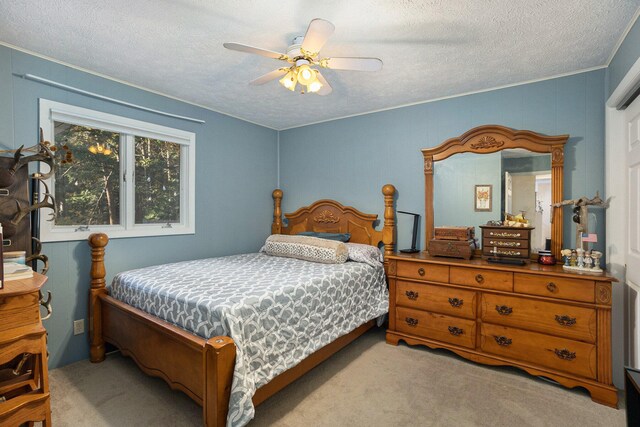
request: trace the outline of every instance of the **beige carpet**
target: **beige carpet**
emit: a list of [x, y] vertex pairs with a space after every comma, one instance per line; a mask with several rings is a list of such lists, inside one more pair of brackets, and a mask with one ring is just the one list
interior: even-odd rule
[[[580, 426], [625, 426], [624, 409], [616, 410], [592, 402], [585, 390], [570, 390], [530, 376], [512, 368], [497, 368], [478, 365], [441, 350], [436, 351], [402, 344], [396, 347], [384, 343], [384, 331], [377, 329], [368, 333], [296, 382], [258, 407], [251, 426], [492, 426]], [[50, 372], [53, 426], [196, 426], [201, 424], [201, 408], [181, 393], [172, 391], [161, 380], [145, 376], [130, 359], [113, 353], [101, 365], [82, 361]]]

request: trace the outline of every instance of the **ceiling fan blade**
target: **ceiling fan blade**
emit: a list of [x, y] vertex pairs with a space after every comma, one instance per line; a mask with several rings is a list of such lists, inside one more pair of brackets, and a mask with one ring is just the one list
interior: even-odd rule
[[276, 70], [275, 70], [253, 80], [248, 84], [252, 85], [261, 85], [285, 75], [289, 70], [288, 68], [281, 68]]
[[332, 92], [332, 88], [328, 83], [326, 80], [318, 70], [317, 75], [317, 77], [320, 82], [323, 85], [321, 89], [317, 92], [316, 91], [317, 94], [322, 96], [330, 94]]
[[289, 59], [287, 55], [272, 51], [268, 50], [237, 43], [224, 43], [223, 46], [228, 49], [242, 52], [255, 54], [275, 59], [283, 60], [287, 60]]
[[329, 37], [333, 34], [335, 27], [331, 22], [317, 18], [311, 21], [304, 38], [301, 46], [303, 50], [307, 52], [313, 56], [319, 52], [326, 42]]
[[383, 61], [377, 58], [365, 58], [344, 57], [340, 58], [326, 58], [320, 61], [320, 65], [327, 68], [339, 70], [373, 71], [378, 71], [382, 69]]

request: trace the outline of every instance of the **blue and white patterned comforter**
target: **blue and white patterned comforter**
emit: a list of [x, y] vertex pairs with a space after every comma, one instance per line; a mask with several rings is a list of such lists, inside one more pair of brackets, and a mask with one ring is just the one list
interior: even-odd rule
[[236, 359], [227, 426], [244, 426], [254, 415], [252, 397], [257, 389], [284, 371], [296, 365], [310, 354], [368, 321], [388, 312], [388, 294], [382, 265], [375, 267], [362, 263], [324, 264], [254, 253], [167, 264], [123, 272], [115, 277], [110, 287], [110, 295], [117, 299], [205, 338], [221, 335], [230, 336], [236, 343]]

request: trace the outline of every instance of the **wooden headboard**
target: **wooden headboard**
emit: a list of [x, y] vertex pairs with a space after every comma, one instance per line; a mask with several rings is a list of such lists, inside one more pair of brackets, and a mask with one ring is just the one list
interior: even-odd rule
[[350, 242], [367, 244], [377, 246], [383, 242], [385, 255], [391, 255], [395, 249], [395, 214], [394, 203], [395, 187], [389, 183], [381, 188], [384, 196], [384, 224], [381, 231], [374, 229], [374, 222], [378, 219], [378, 214], [365, 214], [350, 206], [345, 206], [335, 200], [319, 200], [308, 206], [303, 207], [292, 213], [288, 213], [284, 215], [288, 222], [287, 227], [283, 226], [281, 204], [283, 193], [280, 189], [273, 190], [274, 212], [272, 227], [272, 234], [295, 234], [305, 231], [340, 233], [351, 233]]

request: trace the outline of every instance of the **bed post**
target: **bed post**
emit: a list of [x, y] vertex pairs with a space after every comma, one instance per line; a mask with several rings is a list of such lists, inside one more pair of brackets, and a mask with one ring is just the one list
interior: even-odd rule
[[283, 192], [279, 189], [275, 189], [272, 194], [274, 201], [273, 224], [272, 222], [271, 234], [281, 234], [282, 230], [282, 220], [281, 201], [283, 196]]
[[89, 306], [90, 350], [90, 361], [94, 363], [102, 362], [105, 358], [105, 343], [102, 334], [102, 320], [100, 296], [106, 294], [105, 281], [106, 272], [104, 262], [105, 247], [108, 243], [108, 236], [103, 233], [94, 233], [89, 236], [88, 241], [91, 248], [92, 258], [91, 271], [90, 269], [91, 281]]
[[204, 425], [208, 427], [222, 427], [226, 425], [230, 397], [230, 393], [232, 384], [236, 357], [235, 345], [232, 339], [226, 336], [217, 336], [210, 339], [206, 342], [203, 354], [203, 368], [205, 377], [203, 398], [202, 403], [203, 411]]
[[394, 186], [390, 184], [387, 184], [382, 187], [382, 192], [384, 195], [384, 203], [385, 207], [384, 214], [384, 222], [382, 240], [384, 245], [385, 269], [388, 263], [387, 256], [392, 255], [395, 250], [396, 226], [395, 218], [394, 199], [396, 190]]

